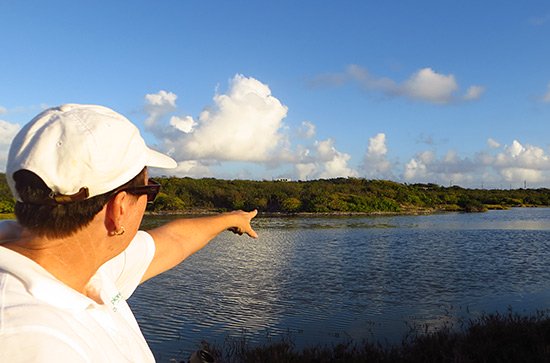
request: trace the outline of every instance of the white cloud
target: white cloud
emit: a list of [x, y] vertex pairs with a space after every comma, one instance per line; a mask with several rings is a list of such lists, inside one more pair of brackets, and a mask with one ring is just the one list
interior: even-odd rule
[[435, 72], [430, 68], [423, 68], [414, 74], [405, 82], [401, 88], [402, 92], [409, 97], [430, 102], [443, 104], [451, 101], [453, 93], [459, 88], [453, 75], [442, 75]]
[[176, 104], [177, 96], [173, 93], [162, 90], [155, 94], [147, 94], [145, 97], [146, 102], [145, 106], [145, 110], [148, 116], [145, 122], [147, 127], [151, 127], [155, 125], [160, 118], [176, 109]]
[[177, 96], [173, 93], [162, 90], [155, 94], [147, 94], [145, 97], [147, 101], [148, 105], [156, 107], [166, 107], [167, 105], [172, 108], [176, 108], [176, 104]]
[[405, 165], [404, 176], [405, 180], [412, 181], [427, 181], [433, 177], [433, 172], [429, 170], [429, 168], [435, 159], [435, 154], [431, 151], [425, 151], [418, 154], [413, 158]]
[[295, 168], [298, 180], [307, 180], [314, 179], [318, 176], [317, 175], [316, 171], [317, 167], [315, 163], [299, 163], [295, 165]]
[[340, 152], [334, 147], [334, 139], [328, 139], [326, 140], [317, 142], [317, 154], [322, 162], [318, 171], [318, 176], [321, 178], [328, 178], [341, 177], [356, 176], [358, 172], [348, 167], [348, 162], [351, 157], [349, 154]]
[[316, 126], [312, 123], [308, 121], [303, 121], [299, 130], [299, 133], [302, 137], [307, 138], [311, 138], [315, 136], [316, 132]]
[[189, 116], [182, 117], [172, 116], [170, 119], [170, 125], [181, 131], [185, 133], [189, 133], [193, 131], [194, 128], [197, 124], [193, 118]]
[[212, 172], [208, 166], [203, 164], [198, 161], [194, 160], [189, 160], [185, 161], [178, 162], [178, 165], [175, 170], [171, 171], [179, 175], [184, 175], [190, 177], [197, 177], [197, 178], [213, 176]]
[[392, 168], [393, 166], [387, 158], [387, 154], [388, 150], [386, 144], [386, 135], [383, 133], [379, 133], [373, 137], [369, 138], [369, 142], [363, 162], [363, 172], [367, 178], [392, 179], [393, 175]]
[[369, 139], [368, 149], [367, 154], [373, 156], [385, 156], [387, 153], [387, 148], [385, 143], [386, 139], [386, 137], [384, 133], [378, 133], [377, 135]]
[[349, 168], [347, 164], [351, 157], [349, 154], [343, 153], [338, 153], [329, 161], [325, 162], [323, 170], [320, 172], [319, 177], [322, 178], [350, 177], [357, 176], [357, 172], [353, 169]]
[[542, 170], [550, 170], [550, 157], [546, 155], [543, 149], [537, 146], [529, 145], [522, 145], [519, 141], [514, 140], [511, 145], [506, 147], [504, 151], [496, 155], [495, 162], [495, 166], [501, 169], [512, 168]]
[[317, 154], [320, 158], [320, 160], [327, 161], [328, 161], [332, 160], [337, 153], [337, 151], [334, 146], [334, 140], [332, 139], [328, 139], [323, 141], [319, 141], [316, 143], [317, 149]]
[[521, 181], [527, 181], [533, 183], [539, 182], [543, 179], [543, 175], [542, 171], [538, 170], [523, 168], [504, 168], [500, 170], [500, 174], [504, 179], [504, 180], [508, 182], [512, 182], [521, 183]]
[[269, 168], [274, 168], [284, 163], [291, 166], [299, 179], [324, 178], [358, 176], [358, 172], [348, 165], [352, 157], [348, 154], [337, 150], [332, 139], [321, 141], [312, 140], [310, 145], [291, 145], [289, 134], [299, 135], [304, 139], [311, 139], [315, 136], [316, 128], [312, 122], [304, 121], [294, 133], [289, 133], [288, 128], [283, 122], [287, 112], [287, 107], [271, 94], [269, 87], [254, 78], [237, 75], [230, 82], [228, 91], [224, 93], [216, 93], [213, 98], [213, 103], [205, 108], [196, 119], [190, 116], [171, 116], [167, 122], [163, 119], [176, 110], [176, 95], [166, 91], [147, 95], [145, 109], [148, 113], [146, 126], [157, 138], [160, 144], [159, 148], [168, 153], [178, 161], [178, 168], [173, 172], [177, 175], [200, 176], [210, 175], [212, 163], [220, 164], [232, 162], [253, 162]]
[[300, 180], [323, 178], [327, 179], [330, 178], [343, 177], [358, 176], [357, 171], [349, 167], [348, 163], [351, 158], [349, 154], [340, 152], [335, 148], [333, 138], [321, 141], [317, 141], [313, 152], [309, 149], [302, 152], [302, 160], [296, 163], [295, 170]]
[[148, 114], [146, 126], [159, 140], [161, 148], [168, 152], [178, 161], [243, 161], [266, 162], [274, 161], [285, 154], [286, 136], [283, 132], [284, 127], [283, 120], [286, 116], [287, 108], [276, 98], [272, 96], [268, 86], [253, 78], [236, 75], [230, 82], [228, 93], [214, 95], [213, 104], [204, 108], [197, 119], [190, 116], [172, 116], [167, 124], [161, 124], [161, 119], [169, 113], [175, 111], [177, 95], [171, 92], [161, 91], [157, 94], [147, 94], [145, 110]]
[[462, 101], [470, 101], [479, 99], [486, 89], [483, 86], [475, 85], [469, 87], [463, 96], [457, 95], [459, 87], [454, 75], [450, 74], [447, 75], [438, 73], [431, 68], [427, 67], [421, 69], [411, 75], [408, 79], [401, 83], [386, 77], [378, 77], [371, 74], [364, 68], [357, 65], [349, 65], [344, 73], [339, 73], [331, 75], [326, 74], [316, 78], [310, 83], [316, 86], [339, 86], [347, 82], [352, 81], [357, 82], [364, 90], [369, 91], [380, 92], [388, 96], [394, 97], [399, 96], [421, 101], [438, 104], [445, 104]]
[[19, 124], [11, 123], [7, 121], [0, 120], [0, 170], [4, 171], [5, 169], [9, 147], [13, 139], [21, 127]]
[[372, 75], [364, 68], [357, 65], [349, 65], [346, 70], [348, 78], [357, 82], [366, 90], [371, 90], [380, 91], [389, 95], [395, 95], [400, 93], [400, 86], [394, 81], [388, 78], [382, 77], [377, 77]]
[[[523, 145], [516, 139], [512, 143], [494, 154], [483, 152], [478, 153], [472, 158], [459, 156], [456, 152], [450, 151], [442, 157], [437, 157], [433, 151], [426, 151], [418, 154], [405, 165], [403, 176], [405, 180], [415, 182], [432, 182], [445, 185], [448, 183], [459, 184], [464, 186], [495, 185], [504, 181], [521, 187], [524, 181], [532, 183], [550, 183], [550, 157], [541, 147], [530, 145]], [[496, 150], [501, 144], [490, 138], [487, 143]]]
[[[288, 108], [272, 95], [269, 86], [253, 78], [237, 74], [230, 82], [227, 93], [216, 93], [211, 104], [203, 109], [198, 117], [169, 115], [176, 111], [177, 95], [167, 91], [146, 95], [147, 127], [157, 138], [160, 148], [172, 155], [179, 162], [175, 174], [199, 177], [219, 175], [219, 171], [231, 163], [250, 162], [285, 175], [293, 174], [291, 178], [305, 180], [311, 179], [358, 176], [371, 178], [436, 183], [446, 185], [450, 183], [464, 186], [497, 185], [503, 182], [518, 185], [524, 181], [532, 183], [550, 183], [550, 157], [542, 147], [522, 144], [515, 139], [508, 147], [493, 138], [487, 138], [488, 149], [470, 156], [460, 155], [452, 150], [440, 155], [433, 151], [419, 152], [405, 164], [401, 164], [401, 176], [396, 168], [399, 164], [398, 160], [390, 162], [386, 133], [379, 133], [369, 138], [367, 148], [360, 166], [360, 173], [351, 166], [351, 155], [336, 148], [334, 139], [315, 140], [316, 126], [312, 121], [303, 121], [293, 133], [283, 122]], [[370, 87], [387, 94], [418, 98], [435, 103], [458, 101], [456, 79], [451, 75], [441, 75], [428, 68], [418, 71], [401, 85], [391, 80], [371, 77], [367, 71], [359, 67], [349, 67], [347, 76], [362, 82], [364, 87]], [[482, 95], [483, 89], [473, 85], [464, 97], [473, 99]], [[433, 148], [436, 144], [432, 137], [422, 137], [422, 142], [428, 144]], [[294, 144], [289, 135], [297, 136], [304, 144]], [[233, 177], [244, 175], [241, 169], [234, 168]], [[226, 172], [224, 177], [232, 177]]]
[[476, 100], [480, 98], [485, 91], [485, 87], [481, 86], [473, 86], [469, 87], [465, 95], [464, 96], [464, 100], [470, 101], [471, 100]]
[[404, 176], [405, 180], [411, 180], [419, 182], [420, 181], [424, 181], [428, 177], [427, 166], [425, 163], [418, 159], [413, 158], [405, 165]]
[[204, 159], [254, 161], [269, 161], [277, 156], [277, 148], [283, 144], [285, 136], [281, 131], [288, 109], [276, 98], [272, 96], [269, 87], [253, 78], [248, 78], [237, 74], [232, 80], [227, 94], [215, 94], [214, 99], [214, 104], [202, 112], [198, 118], [196, 127], [185, 139], [173, 140], [176, 147], [175, 155], [182, 159]]
[[[526, 150], [517, 140], [514, 140], [511, 146], [507, 147], [506, 150], [506, 154], [507, 154], [513, 158], [516, 158], [522, 154], [524, 154]], [[503, 155], [505, 154], [500, 154]]]
[[500, 143], [492, 138], [489, 138], [487, 141], [487, 145], [491, 148], [495, 149], [500, 147], [501, 146]]
[[0, 106], [0, 115], [3, 114], [5, 114], [7, 111], [8, 110], [4, 107]]
[[482, 168], [477, 157], [473, 160], [467, 157], [461, 157], [453, 150], [447, 152], [444, 156], [438, 158], [433, 151], [425, 151], [418, 154], [405, 165], [404, 175], [404, 179], [408, 181], [421, 182], [438, 183], [444, 185], [454, 184], [465, 185], [476, 184], [479, 180]]
[[0, 121], [0, 147], [10, 146], [12, 140], [21, 127], [19, 124], [11, 123], [7, 121], [1, 120]]

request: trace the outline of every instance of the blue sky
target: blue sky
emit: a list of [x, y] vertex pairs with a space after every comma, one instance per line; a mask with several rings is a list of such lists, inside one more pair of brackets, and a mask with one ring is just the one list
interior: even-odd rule
[[546, 1], [256, 1], [30, 1], [0, 0], [1, 47], [0, 66], [0, 170], [4, 170], [9, 143], [19, 128], [44, 108], [65, 103], [90, 103], [106, 105], [127, 116], [138, 125], [149, 144], [173, 156], [180, 165], [168, 173], [179, 176], [260, 179], [285, 177], [297, 180], [351, 176], [407, 182], [427, 182], [489, 188], [550, 186], [550, 4]]

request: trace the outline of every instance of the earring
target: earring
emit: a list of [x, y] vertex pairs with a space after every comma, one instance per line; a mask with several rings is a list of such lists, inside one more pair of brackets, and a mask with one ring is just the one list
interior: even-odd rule
[[125, 232], [125, 230], [123, 226], [121, 226], [120, 230], [113, 231], [112, 234], [116, 236], [119, 236], [124, 234]]

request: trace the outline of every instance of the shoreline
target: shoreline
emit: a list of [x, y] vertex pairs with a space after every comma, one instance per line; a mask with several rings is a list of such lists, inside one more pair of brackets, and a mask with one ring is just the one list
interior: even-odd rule
[[[275, 218], [279, 217], [283, 218], [290, 217], [332, 217], [379, 216], [405, 216], [426, 215], [448, 213], [482, 213], [491, 210], [507, 210], [513, 208], [550, 208], [550, 205], [519, 205], [511, 207], [499, 205], [487, 205], [484, 210], [474, 211], [470, 211], [452, 208], [430, 208], [406, 209], [397, 212], [385, 211], [362, 212], [342, 211], [318, 212], [265, 212], [259, 211], [257, 217], [270, 217]], [[145, 210], [145, 216], [202, 216], [214, 215], [229, 211], [217, 209], [197, 209], [195, 210], [154, 211]], [[16, 219], [15, 213], [0, 213], [0, 220], [7, 219]]]
[[352, 340], [331, 345], [317, 345], [297, 350], [291, 338], [284, 338], [263, 344], [253, 345], [245, 340], [227, 341], [220, 345], [211, 344], [204, 340], [199, 347], [210, 353], [216, 361], [221, 363], [240, 362], [305, 362], [318, 363], [341, 362], [364, 362], [383, 363], [416, 362], [546, 362], [550, 357], [548, 336], [550, 324], [550, 317], [547, 311], [540, 311], [530, 314], [520, 314], [510, 310], [506, 312], [484, 313], [480, 316], [454, 324], [448, 324], [432, 332], [412, 331], [405, 335], [400, 344], [384, 344], [367, 339], [359, 342]]
[[[386, 212], [382, 211], [370, 212], [336, 212], [338, 211], [330, 212], [295, 212], [291, 213], [285, 212], [263, 212], [259, 211], [257, 217], [318, 217], [325, 217], [370, 216], [387, 216], [410, 215], [425, 215], [450, 212], [461, 212], [459, 211], [447, 211], [443, 209], [439, 210], [424, 210], [400, 212]], [[195, 211], [146, 211], [144, 215], [148, 216], [205, 216], [218, 214], [228, 211], [212, 210], [199, 210]]]
[[[487, 206], [486, 209], [478, 211], [468, 211], [460, 209], [448, 208], [410, 208], [399, 211], [380, 211], [364, 212], [342, 211], [316, 212], [268, 212], [258, 211], [258, 217], [326, 217], [381, 216], [394, 216], [427, 215], [445, 213], [476, 213], [485, 212], [489, 210], [506, 210], [512, 208], [500, 205], [498, 206]], [[214, 209], [209, 210], [205, 209], [198, 209], [196, 210], [155, 211], [145, 211], [145, 216], [169, 216], [173, 215], [192, 216], [202, 216], [213, 215], [229, 211], [224, 210]], [[516, 206], [523, 208], [544, 208], [549, 206]]]

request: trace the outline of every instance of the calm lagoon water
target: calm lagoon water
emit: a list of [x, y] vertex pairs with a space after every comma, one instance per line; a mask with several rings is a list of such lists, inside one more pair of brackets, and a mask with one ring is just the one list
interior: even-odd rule
[[[550, 209], [519, 208], [506, 211], [492, 211], [480, 214], [451, 213], [421, 216], [360, 217], [258, 218], [252, 223], [261, 237], [255, 240], [224, 232], [202, 250], [174, 269], [147, 282], [136, 291], [130, 303], [147, 340], [159, 362], [186, 358], [205, 340], [221, 344], [228, 339], [245, 337], [254, 344], [290, 336], [298, 347], [320, 344], [331, 344], [350, 339], [396, 343], [412, 328], [436, 329], [444, 324], [459, 324], [461, 319], [474, 317], [483, 312], [504, 312], [510, 308], [521, 314], [548, 309], [550, 299]], [[154, 225], [167, 219], [149, 217], [143, 224]]]

